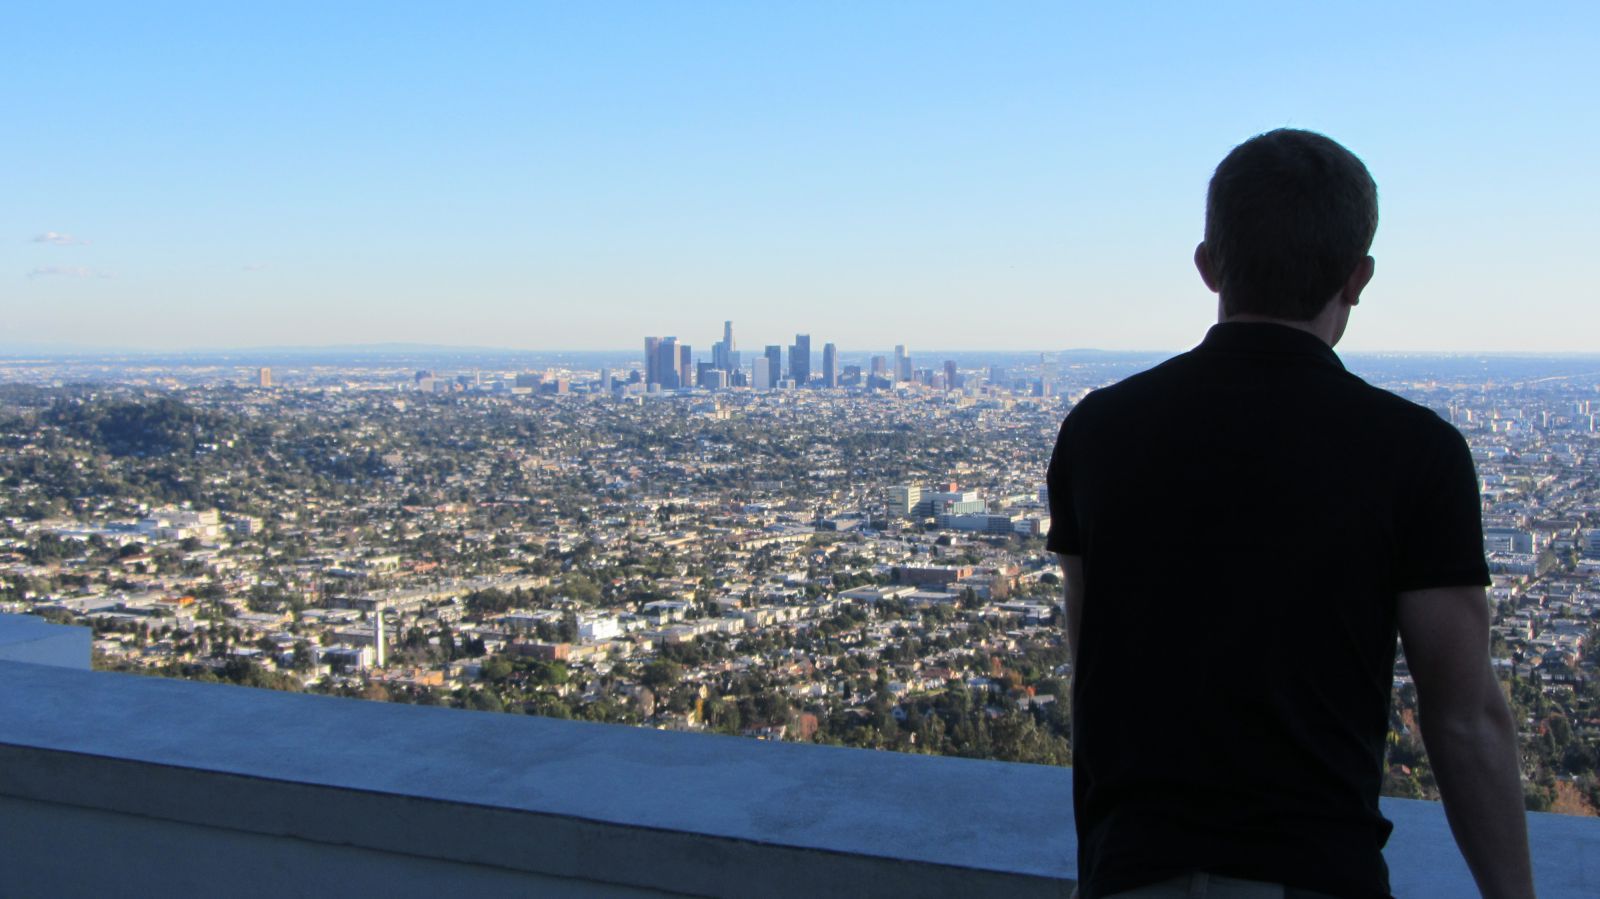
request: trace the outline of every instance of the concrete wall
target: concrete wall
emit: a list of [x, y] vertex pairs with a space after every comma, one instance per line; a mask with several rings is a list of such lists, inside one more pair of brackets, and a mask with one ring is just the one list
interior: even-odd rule
[[88, 627], [51, 624], [35, 616], [0, 614], [0, 660], [7, 661], [27, 662], [88, 670], [91, 666], [92, 633]]
[[[699, 895], [1059, 896], [1071, 873], [1070, 776], [1062, 769], [827, 748], [302, 695], [13, 663], [0, 666], [0, 833], [32, 833], [28, 841], [0, 840], [0, 894], [94, 895], [105, 870], [121, 870], [145, 892], [145, 878], [188, 863], [248, 881], [263, 893], [304, 895], [372, 871], [371, 852], [423, 860], [465, 883], [532, 892], [554, 877], [592, 889], [618, 887]], [[155, 835], [175, 828], [184, 836], [165, 850]], [[39, 851], [40, 841], [71, 847], [64, 854]], [[381, 891], [412, 888], [398, 873]]]
[[[1069, 770], [970, 760], [923, 757], [299, 695], [0, 661], [0, 897], [223, 893], [251, 896], [325, 896], [346, 889], [397, 896], [477, 895], [958, 896], [1059, 897], [1068, 891], [1075, 873]], [[1474, 891], [1437, 803], [1385, 801], [1384, 811], [1398, 825], [1386, 851], [1399, 897], [1468, 896]], [[1600, 821], [1534, 814], [1530, 819], [1540, 893], [1546, 899], [1600, 896]]]
[[482, 899], [538, 897], [644, 897], [670, 894], [587, 881], [553, 877], [482, 864], [467, 864], [425, 857], [175, 821], [61, 804], [0, 797], [0, 818], [6, 838], [0, 844], [0, 892], [15, 897], [226, 896], [236, 899], [284, 899], [290, 897], [382, 896], [388, 899], [435, 899], [464, 895]]

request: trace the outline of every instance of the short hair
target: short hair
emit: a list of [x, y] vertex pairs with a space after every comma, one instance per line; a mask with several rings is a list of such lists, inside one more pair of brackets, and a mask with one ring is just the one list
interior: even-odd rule
[[1225, 314], [1257, 314], [1305, 322], [1317, 316], [1369, 251], [1378, 223], [1377, 188], [1364, 163], [1347, 149], [1324, 135], [1299, 129], [1279, 129], [1253, 137], [1233, 149], [1215, 169], [1207, 194], [1205, 237], [1206, 250]]

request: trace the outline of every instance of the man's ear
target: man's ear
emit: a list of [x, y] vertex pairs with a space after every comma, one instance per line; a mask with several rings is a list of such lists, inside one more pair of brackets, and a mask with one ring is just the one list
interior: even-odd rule
[[1197, 246], [1194, 253], [1194, 263], [1203, 281], [1208, 289], [1214, 293], [1219, 292], [1219, 286], [1212, 270], [1212, 265], [1205, 242], [1201, 241]]
[[1360, 294], [1370, 282], [1375, 272], [1375, 259], [1368, 254], [1356, 266], [1352, 271], [1340, 293], [1340, 300], [1349, 306], [1356, 306], [1359, 302]]

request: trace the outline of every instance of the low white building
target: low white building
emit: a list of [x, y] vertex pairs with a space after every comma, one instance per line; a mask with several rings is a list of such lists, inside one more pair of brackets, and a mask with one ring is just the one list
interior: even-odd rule
[[594, 642], [612, 639], [620, 635], [622, 631], [619, 619], [613, 615], [580, 615], [577, 622], [579, 639], [588, 642]]

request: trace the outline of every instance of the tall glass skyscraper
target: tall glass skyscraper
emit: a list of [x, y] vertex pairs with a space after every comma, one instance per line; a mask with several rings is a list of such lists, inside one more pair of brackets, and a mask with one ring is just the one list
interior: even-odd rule
[[778, 381], [782, 379], [782, 348], [777, 345], [767, 345], [765, 349], [765, 361], [768, 367], [768, 386], [776, 386]]
[[679, 374], [679, 349], [676, 337], [671, 336], [660, 339], [656, 364], [658, 381], [663, 389], [675, 389], [681, 386]]
[[645, 381], [647, 385], [660, 383], [659, 366], [659, 355], [660, 337], [644, 337]]
[[795, 342], [791, 348], [790, 363], [790, 376], [796, 382], [797, 386], [804, 386], [810, 381], [810, 337], [806, 334], [797, 334]]

